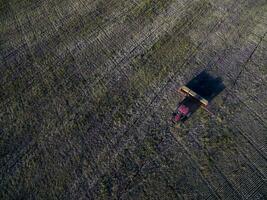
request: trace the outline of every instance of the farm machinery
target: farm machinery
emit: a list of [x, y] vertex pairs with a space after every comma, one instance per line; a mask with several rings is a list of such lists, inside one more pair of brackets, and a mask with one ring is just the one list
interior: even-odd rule
[[184, 98], [183, 99], [178, 105], [176, 111], [173, 113], [172, 120], [174, 123], [183, 122], [188, 118], [190, 117], [193, 112], [194, 112], [200, 107], [204, 108], [204, 109], [210, 113], [211, 113], [208, 109], [207, 107], [209, 104], [208, 100], [207, 100], [186, 86], [181, 86], [183, 87], [179, 88], [178, 92], [182, 94]]
[[209, 111], [208, 107], [211, 101], [225, 89], [225, 85], [223, 83], [222, 79], [219, 77], [215, 77], [204, 70], [194, 78], [187, 83], [186, 85], [179, 88], [178, 92], [182, 94], [183, 97], [172, 116], [172, 122], [176, 123], [179, 122], [183, 122], [189, 118], [197, 109], [201, 107], [206, 110], [209, 114], [214, 115]]

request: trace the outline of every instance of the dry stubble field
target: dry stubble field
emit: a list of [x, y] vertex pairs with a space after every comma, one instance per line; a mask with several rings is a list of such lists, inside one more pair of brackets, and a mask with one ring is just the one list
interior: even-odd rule
[[[264, 0], [84, 0], [0, 0], [0, 199], [211, 199], [267, 199], [267, 194], [267, 54], [267, 4]], [[181, 97], [176, 93], [176, 89], [189, 81], [203, 70], [216, 77], [221, 77], [226, 87], [224, 91], [211, 102], [211, 108], [216, 116], [210, 116], [202, 110], [198, 110], [187, 122], [179, 127], [174, 126], [168, 121]]]

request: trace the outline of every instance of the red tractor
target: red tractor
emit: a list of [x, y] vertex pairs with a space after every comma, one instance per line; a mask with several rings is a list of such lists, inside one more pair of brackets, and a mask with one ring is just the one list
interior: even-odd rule
[[172, 120], [173, 123], [183, 122], [194, 112], [200, 107], [202, 107], [206, 110], [208, 111], [207, 107], [209, 103], [206, 99], [202, 97], [192, 90], [190, 89], [186, 86], [182, 86], [178, 91], [184, 95], [184, 96], [183, 100], [179, 103], [175, 112], [173, 113]]

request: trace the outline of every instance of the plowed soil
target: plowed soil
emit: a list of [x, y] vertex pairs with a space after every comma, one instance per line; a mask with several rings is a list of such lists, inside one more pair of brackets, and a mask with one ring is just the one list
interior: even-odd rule
[[[188, 199], [267, 199], [267, 53], [267, 4], [265, 0], [109, 0], [47, 0], [43, 1], [23, 0], [1, 0], [0, 6], [0, 199]], [[178, 103], [183, 98], [175, 90], [194, 78], [204, 70], [212, 76], [221, 78], [226, 88], [210, 102], [210, 108], [214, 115], [210, 115], [200, 108], [183, 124], [171, 124], [170, 118]]]

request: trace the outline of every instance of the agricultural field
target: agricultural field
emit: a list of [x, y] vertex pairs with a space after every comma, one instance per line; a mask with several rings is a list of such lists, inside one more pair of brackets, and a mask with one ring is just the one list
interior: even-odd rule
[[[265, 0], [89, 0], [0, 0], [0, 199], [161, 199], [230, 199], [267, 200], [267, 4]], [[170, 117], [183, 97], [176, 91], [203, 71], [222, 80], [225, 86], [224, 90], [211, 101], [210, 108], [214, 116], [199, 108], [184, 124], [171, 124]]]

